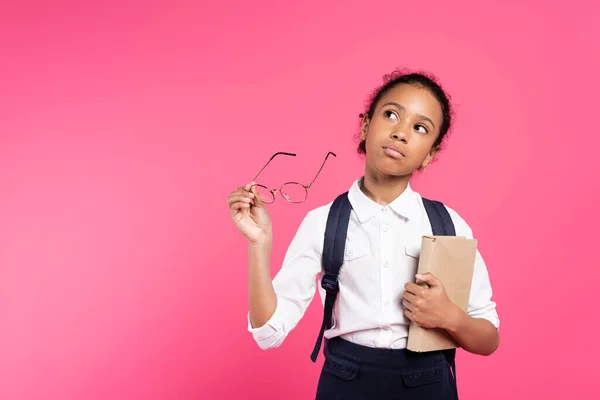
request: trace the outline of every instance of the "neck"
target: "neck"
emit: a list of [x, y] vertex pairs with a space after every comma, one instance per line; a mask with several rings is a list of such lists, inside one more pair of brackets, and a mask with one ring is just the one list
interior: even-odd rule
[[371, 171], [365, 170], [364, 178], [361, 185], [361, 189], [365, 195], [378, 204], [385, 206], [389, 204], [404, 192], [408, 186], [410, 178], [410, 175], [406, 176], [393, 176], [374, 173]]

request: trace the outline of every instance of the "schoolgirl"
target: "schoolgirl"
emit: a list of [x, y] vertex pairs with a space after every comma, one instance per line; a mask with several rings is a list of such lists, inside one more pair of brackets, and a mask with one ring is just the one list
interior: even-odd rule
[[[476, 259], [468, 309], [466, 313], [449, 301], [442, 283], [433, 275], [416, 276], [422, 236], [433, 234], [431, 215], [427, 209], [427, 200], [411, 188], [409, 181], [416, 171], [423, 170], [434, 160], [451, 126], [452, 112], [448, 96], [434, 78], [425, 73], [405, 73], [397, 71], [386, 76], [383, 85], [375, 90], [361, 118], [358, 152], [366, 156], [364, 175], [357, 178], [345, 195], [352, 210], [348, 218], [342, 265], [335, 283], [336, 293], [331, 316], [324, 328], [325, 360], [316, 391], [316, 399], [458, 399], [452, 358], [445, 352], [414, 353], [406, 349], [409, 323], [414, 321], [424, 327], [445, 329], [465, 351], [482, 355], [491, 355], [499, 345], [499, 322], [486, 265], [478, 251]], [[309, 211], [300, 225], [287, 251], [281, 269], [271, 282], [270, 259], [272, 240], [271, 222], [265, 205], [269, 201], [254, 181], [230, 193], [228, 200], [232, 221], [248, 240], [249, 274], [249, 302], [248, 329], [262, 350], [278, 347], [299, 322], [318, 288], [324, 302], [327, 295], [323, 266], [324, 238], [333, 202]], [[444, 205], [444, 210], [456, 235], [473, 238], [472, 230], [456, 211]], [[427, 282], [427, 287], [415, 284], [416, 280]]]

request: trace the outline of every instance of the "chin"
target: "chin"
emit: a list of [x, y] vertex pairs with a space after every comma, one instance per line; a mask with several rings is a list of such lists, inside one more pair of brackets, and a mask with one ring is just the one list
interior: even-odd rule
[[371, 169], [378, 174], [391, 177], [403, 177], [411, 174], [412, 172], [410, 169], [403, 165], [399, 162], [389, 163], [391, 162], [377, 162], [372, 165]]

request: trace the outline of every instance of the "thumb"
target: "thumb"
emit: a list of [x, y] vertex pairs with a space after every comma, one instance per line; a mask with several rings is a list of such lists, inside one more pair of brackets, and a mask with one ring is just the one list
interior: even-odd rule
[[249, 189], [248, 189], [254, 196], [254, 206], [256, 207], [260, 207], [264, 206], [264, 202], [259, 193], [255, 182], [251, 182], [249, 185]]
[[426, 272], [426, 273], [416, 275], [417, 280], [427, 283], [430, 287], [442, 286], [442, 282], [430, 272]]

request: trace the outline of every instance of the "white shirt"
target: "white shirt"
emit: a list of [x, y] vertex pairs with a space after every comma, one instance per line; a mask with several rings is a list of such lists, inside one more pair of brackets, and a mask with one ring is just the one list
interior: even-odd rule
[[[380, 205], [368, 198], [359, 188], [362, 177], [353, 182], [348, 194], [352, 208], [346, 242], [344, 262], [339, 275], [339, 290], [333, 312], [333, 326], [325, 332], [324, 337], [330, 338], [339, 336], [354, 343], [370, 347], [398, 349], [406, 347], [410, 321], [405, 317], [402, 303], [405, 282], [415, 282], [422, 236], [432, 234], [432, 229], [420, 195], [409, 187], [388, 206]], [[308, 212], [299, 227], [285, 255], [282, 267], [273, 280], [274, 289], [277, 296], [277, 308], [268, 322], [261, 327], [253, 328], [248, 320], [248, 329], [261, 349], [278, 347], [299, 322], [318, 288], [323, 304], [326, 294], [319, 284], [323, 273], [321, 261], [324, 233], [331, 202]], [[486, 266], [478, 250], [467, 312], [470, 316], [489, 320], [495, 327], [499, 327], [499, 321]], [[457, 235], [473, 238], [472, 229], [452, 208], [446, 207], [451, 215]], [[315, 341], [321, 323], [315, 327]]]

